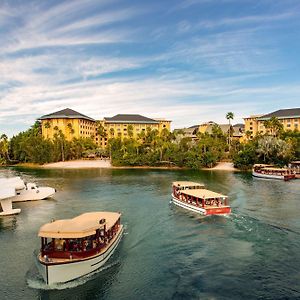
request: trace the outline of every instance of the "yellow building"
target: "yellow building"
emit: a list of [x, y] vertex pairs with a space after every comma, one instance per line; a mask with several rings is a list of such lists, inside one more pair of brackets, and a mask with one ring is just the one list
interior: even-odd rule
[[152, 119], [136, 114], [118, 114], [111, 118], [107, 117], [100, 121], [99, 122], [103, 127], [105, 131], [105, 136], [100, 137], [97, 132], [95, 137], [97, 137], [100, 145], [104, 147], [106, 146], [109, 139], [115, 137], [121, 137], [122, 139], [128, 137], [137, 138], [138, 134], [142, 132], [147, 130], [147, 128], [156, 129], [160, 132], [165, 128], [170, 132], [170, 127], [171, 121], [163, 119]]
[[282, 124], [284, 130], [290, 130], [292, 131], [300, 128], [300, 108], [294, 108], [290, 109], [286, 109], [278, 110], [268, 114], [264, 115], [251, 116], [247, 118], [244, 118], [245, 124], [245, 132], [246, 136], [248, 131], [249, 135], [250, 140], [259, 133], [264, 134], [266, 133], [266, 129], [264, 125], [264, 122], [271, 119], [272, 117], [276, 117]]
[[94, 119], [68, 108], [63, 110], [42, 116], [39, 120], [41, 121], [42, 129], [42, 134], [44, 138], [53, 139], [55, 134], [61, 131], [64, 135], [67, 140], [71, 140], [74, 138], [78, 138], [80, 137], [85, 138], [90, 137], [95, 138], [96, 128], [96, 122]]

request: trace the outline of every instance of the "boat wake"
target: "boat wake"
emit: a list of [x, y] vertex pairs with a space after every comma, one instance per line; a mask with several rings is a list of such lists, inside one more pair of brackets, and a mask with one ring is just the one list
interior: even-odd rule
[[120, 264], [120, 261], [114, 261], [116, 262], [109, 263], [93, 272], [79, 278], [71, 281], [70, 282], [48, 285], [46, 284], [36, 269], [33, 270], [29, 270], [26, 275], [26, 281], [28, 286], [33, 289], [44, 290], [61, 290], [74, 288], [76, 287], [84, 284], [90, 280], [96, 277], [99, 273], [111, 268]]

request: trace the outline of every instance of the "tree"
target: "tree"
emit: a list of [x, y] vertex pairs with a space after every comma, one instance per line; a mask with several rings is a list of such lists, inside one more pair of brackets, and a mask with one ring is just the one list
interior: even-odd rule
[[9, 144], [8, 137], [4, 134], [2, 134], [0, 138], [0, 164], [4, 163], [9, 160]]
[[127, 128], [127, 132], [129, 137], [132, 138], [134, 134], [133, 133], [133, 125], [129, 124]]
[[68, 123], [67, 126], [69, 130], [69, 132], [72, 136], [75, 132], [75, 129], [74, 131], [73, 127], [71, 123]]
[[268, 120], [265, 120], [263, 123], [266, 129], [266, 133], [268, 134], [268, 133], [273, 136], [278, 136], [283, 130], [283, 125], [276, 117], [272, 117]]
[[226, 115], [226, 119], [228, 120], [230, 128], [229, 127], [228, 138], [229, 151], [230, 151], [231, 145], [231, 134], [232, 136], [231, 127], [231, 120], [235, 119], [234, 118], [234, 113], [232, 112], [228, 112]]

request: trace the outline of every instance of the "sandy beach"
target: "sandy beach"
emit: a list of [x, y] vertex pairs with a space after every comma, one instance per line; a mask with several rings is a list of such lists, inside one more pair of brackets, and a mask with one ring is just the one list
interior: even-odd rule
[[[125, 169], [129, 168], [146, 169], [182, 169], [178, 167], [155, 167], [143, 166], [129, 167], [125, 166], [119, 167], [113, 167], [111, 164], [110, 160], [102, 160], [98, 159], [96, 160], [78, 160], [61, 162], [51, 163], [46, 164], [41, 167], [44, 168], [48, 168], [52, 169], [56, 168], [65, 169], [72, 169], [95, 168], [112, 168]], [[215, 171], [213, 170], [230, 171], [239, 171], [238, 169], [234, 168], [233, 163], [227, 162], [219, 162], [215, 167], [211, 168], [203, 168], [203, 170], [208, 170]]]
[[72, 169], [93, 168], [110, 168], [112, 167], [110, 161], [111, 160], [102, 160], [98, 159], [96, 160], [80, 160], [68, 161], [52, 163], [49, 163], [42, 166], [44, 168], [53, 168]]
[[215, 171], [213, 170], [228, 171], [239, 171], [239, 169], [235, 168], [233, 164], [234, 163], [228, 162], [219, 162], [215, 167], [211, 168], [205, 168], [205, 170], [210, 170]]

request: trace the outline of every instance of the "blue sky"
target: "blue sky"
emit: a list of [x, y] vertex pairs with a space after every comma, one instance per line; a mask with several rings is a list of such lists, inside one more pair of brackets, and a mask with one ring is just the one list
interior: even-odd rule
[[168, 0], [158, 1], [116, 0], [28, 1], [0, 0], [0, 132], [4, 132], [10, 136], [29, 127], [39, 116], [68, 107], [97, 119], [121, 113], [136, 113], [155, 118], [163, 117], [173, 120], [172, 128], [189, 126], [211, 120], [226, 123], [225, 112], [232, 111], [235, 115], [235, 122], [241, 122], [242, 118], [251, 114], [266, 113], [282, 108], [299, 107], [300, 77], [300, 2], [296, 0]]

